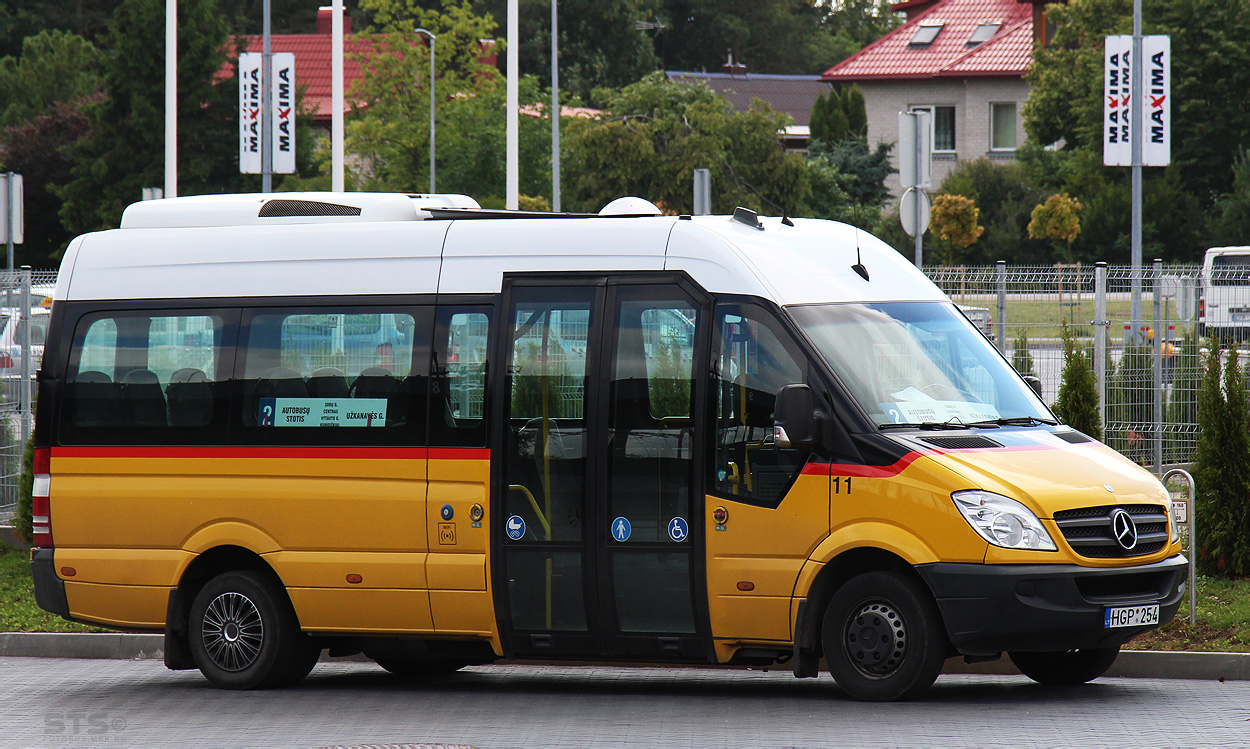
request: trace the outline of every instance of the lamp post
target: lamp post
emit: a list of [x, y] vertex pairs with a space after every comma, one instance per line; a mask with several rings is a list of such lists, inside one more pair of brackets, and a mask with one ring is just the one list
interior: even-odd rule
[[430, 51], [430, 81], [429, 102], [430, 112], [429, 116], [430, 124], [429, 149], [429, 192], [432, 194], [436, 193], [435, 162], [436, 149], [435, 126], [435, 44], [437, 36], [424, 28], [417, 28], [414, 32], [429, 39]]

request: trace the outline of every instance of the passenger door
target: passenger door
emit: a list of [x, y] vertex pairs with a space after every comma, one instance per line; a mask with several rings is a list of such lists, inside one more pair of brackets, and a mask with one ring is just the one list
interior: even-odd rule
[[705, 366], [702, 344], [708, 305], [695, 289], [671, 276], [600, 277], [539, 275], [505, 279], [502, 354], [507, 370], [498, 382], [504, 425], [495, 441], [495, 590], [501, 630], [511, 654], [701, 660], [708, 656], [701, 564], [703, 541], [700, 481], [702, 387], [693, 374]]

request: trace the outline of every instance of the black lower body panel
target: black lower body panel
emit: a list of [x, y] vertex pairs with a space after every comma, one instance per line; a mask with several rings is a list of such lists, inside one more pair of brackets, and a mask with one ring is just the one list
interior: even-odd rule
[[1092, 568], [1073, 565], [1002, 565], [939, 563], [916, 567], [935, 596], [952, 644], [963, 655], [987, 655], [1005, 651], [1062, 651], [1071, 649], [1118, 646], [1157, 625], [1106, 628], [1105, 623], [1106, 608], [1155, 604], [1160, 605], [1160, 626], [1175, 616], [1185, 592], [1188, 562], [1181, 554], [1157, 563], [1125, 568]]
[[37, 549], [33, 551], [31, 562], [32, 575], [34, 584], [36, 603], [41, 609], [70, 620], [70, 613], [66, 594], [64, 581], [57, 575], [54, 562], [54, 549]]

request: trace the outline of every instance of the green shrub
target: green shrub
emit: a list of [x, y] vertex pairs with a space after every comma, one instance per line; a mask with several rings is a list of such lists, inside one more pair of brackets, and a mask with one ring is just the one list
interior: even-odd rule
[[1013, 347], [1011, 359], [1012, 365], [1021, 376], [1034, 375], [1034, 362], [1029, 348], [1029, 344], [1026, 332], [1022, 328], [1013, 342]]
[[32, 524], [33, 455], [34, 449], [34, 440], [30, 439], [27, 443], [22, 460], [22, 467], [18, 482], [18, 499], [15, 520], [15, 528], [19, 536], [27, 543], [31, 543], [33, 539]]
[[1091, 361], [1092, 355], [1078, 346], [1066, 322], [1062, 330], [1064, 350], [1064, 362], [1057, 401], [1052, 408], [1061, 421], [1096, 439], [1102, 440], [1102, 427], [1099, 415], [1099, 405], [1097, 385]]
[[1228, 350], [1221, 374], [1221, 354], [1218, 345], [1211, 345], [1197, 402], [1199, 431], [1192, 472], [1196, 485], [1197, 516], [1199, 520], [1197, 564], [1203, 573], [1242, 577], [1250, 573], [1250, 437], [1244, 376], [1235, 349]]

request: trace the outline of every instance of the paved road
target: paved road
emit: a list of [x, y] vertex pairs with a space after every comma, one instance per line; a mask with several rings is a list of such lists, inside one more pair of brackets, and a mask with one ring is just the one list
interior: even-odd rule
[[159, 662], [5, 658], [0, 659], [0, 685], [6, 702], [0, 713], [0, 744], [16, 746], [131, 746], [135, 745], [308, 746], [444, 744], [454, 746], [814, 746], [909, 745], [1177, 746], [1250, 744], [1250, 682], [1107, 679], [1079, 688], [1043, 688], [1019, 676], [944, 675], [922, 701], [867, 705], [847, 700], [829, 678], [798, 681], [787, 673], [712, 669], [651, 669], [503, 666], [473, 668], [431, 684], [404, 683], [368, 663], [322, 663], [301, 687], [281, 691], [240, 693], [214, 690], [195, 672], [168, 672]]

